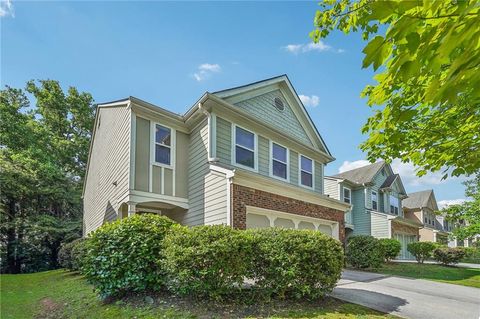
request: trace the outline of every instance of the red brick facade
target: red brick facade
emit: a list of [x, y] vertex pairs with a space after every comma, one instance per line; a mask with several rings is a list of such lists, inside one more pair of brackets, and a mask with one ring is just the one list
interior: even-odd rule
[[232, 184], [231, 189], [232, 220], [234, 228], [242, 229], [246, 229], [246, 206], [253, 206], [266, 209], [310, 217], [334, 221], [339, 222], [339, 239], [343, 242], [345, 237], [344, 218], [344, 212], [334, 209], [279, 195], [235, 184]]

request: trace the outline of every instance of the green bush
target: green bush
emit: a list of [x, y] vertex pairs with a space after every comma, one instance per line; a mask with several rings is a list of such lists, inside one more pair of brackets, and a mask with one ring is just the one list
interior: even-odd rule
[[340, 242], [328, 236], [316, 231], [306, 230], [297, 230], [272, 228], [245, 231], [245, 235], [252, 241], [252, 250], [253, 256], [248, 277], [254, 280], [256, 289], [266, 298], [275, 297], [284, 298], [288, 297], [299, 298], [316, 298], [332, 291], [340, 277], [344, 261], [343, 250]]
[[167, 235], [164, 241], [165, 249], [164, 267], [168, 275], [168, 288], [173, 292], [180, 295], [193, 295], [197, 297], [208, 297], [212, 299], [221, 299], [228, 294], [242, 287], [249, 265], [249, 259], [252, 254], [250, 241], [243, 231], [235, 230], [227, 226], [218, 225], [214, 226], [177, 227]]
[[165, 284], [165, 273], [161, 266], [163, 242], [165, 235], [175, 222], [165, 217], [153, 214], [135, 214], [134, 216], [105, 224], [90, 235], [87, 241], [87, 255], [84, 260], [83, 271], [86, 277], [98, 291], [102, 298], [119, 296], [126, 292], [133, 291], [142, 291], [148, 289], [157, 290]]
[[465, 253], [465, 254], [464, 258], [462, 258], [461, 262], [471, 263], [475, 263], [480, 264], [480, 248], [476, 247], [464, 247], [463, 249]]
[[372, 236], [366, 235], [359, 235], [350, 237], [347, 243], [346, 250], [346, 259], [348, 264], [355, 268], [361, 269], [362, 268], [377, 268], [383, 264], [385, 258], [385, 254], [382, 245], [379, 240]]
[[378, 239], [383, 249], [385, 256], [386, 263], [387, 262], [389, 262], [397, 257], [401, 250], [401, 242], [395, 239], [383, 238], [382, 239]]
[[435, 260], [445, 265], [455, 264], [459, 262], [465, 255], [465, 250], [459, 247], [457, 248], [439, 248], [435, 249], [433, 254]]
[[85, 239], [80, 238], [71, 242], [63, 244], [62, 245], [58, 253], [58, 262], [61, 266], [70, 270], [77, 271], [81, 269], [83, 262], [83, 260], [86, 254], [86, 246]]
[[412, 242], [407, 245], [407, 249], [416, 259], [418, 263], [423, 263], [425, 259], [429, 258], [432, 256], [433, 250], [437, 248], [435, 243], [431, 242]]

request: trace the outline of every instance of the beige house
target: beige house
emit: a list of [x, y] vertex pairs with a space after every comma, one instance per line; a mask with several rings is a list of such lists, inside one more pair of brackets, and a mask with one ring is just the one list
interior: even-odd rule
[[83, 194], [84, 206], [84, 234], [91, 232], [106, 222], [127, 217], [138, 212], [152, 212], [165, 215], [185, 225], [204, 225], [223, 224], [241, 229], [276, 226], [280, 227], [318, 230], [339, 239], [344, 240], [344, 215], [351, 205], [324, 195], [324, 166], [334, 160], [286, 75], [277, 77], [213, 93], [205, 93], [185, 114], [180, 115], [133, 97], [98, 105]]

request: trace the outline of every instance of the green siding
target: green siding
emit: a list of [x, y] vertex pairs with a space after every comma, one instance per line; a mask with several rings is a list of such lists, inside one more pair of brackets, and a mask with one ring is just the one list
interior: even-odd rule
[[294, 151], [290, 150], [290, 182], [295, 185], [298, 185], [298, 153]]
[[224, 118], [217, 117], [216, 126], [217, 124], [216, 145], [217, 143], [216, 150], [216, 155], [223, 163], [230, 164], [231, 162], [231, 131], [232, 133], [231, 123], [223, 119]]
[[258, 168], [260, 174], [267, 176], [269, 176], [269, 161], [270, 155], [269, 144], [269, 140], [265, 138], [262, 136], [258, 136]]
[[162, 194], [161, 184], [162, 178], [162, 167], [161, 167], [154, 165], [152, 167], [152, 191], [153, 193]]
[[371, 213], [371, 235], [377, 238], [389, 238], [388, 220], [387, 220], [386, 216], [373, 213]]
[[163, 193], [166, 195], [173, 196], [173, 171], [172, 169], [164, 168], [164, 183], [163, 188], [164, 186]]
[[149, 179], [150, 157], [150, 121], [139, 117], [136, 117], [136, 132], [135, 155], [135, 176], [134, 189], [141, 191], [149, 191]]
[[314, 171], [315, 175], [315, 186], [314, 186], [316, 191], [323, 194], [323, 168], [321, 163], [315, 161], [314, 163], [315, 167]]
[[370, 213], [366, 211], [365, 206], [365, 199], [364, 188], [361, 188], [357, 190], [352, 190], [352, 203], [353, 207], [352, 212], [354, 227], [353, 235], [357, 235], [362, 234], [371, 235], [371, 220]]

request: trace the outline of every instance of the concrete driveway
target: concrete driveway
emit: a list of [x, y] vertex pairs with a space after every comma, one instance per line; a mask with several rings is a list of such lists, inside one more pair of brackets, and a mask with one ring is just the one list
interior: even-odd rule
[[424, 318], [433, 319], [480, 319], [480, 289], [417, 279], [409, 279], [400, 277], [357, 271], [345, 270], [340, 281], [334, 290], [333, 296], [343, 300], [402, 317], [416, 319]]

